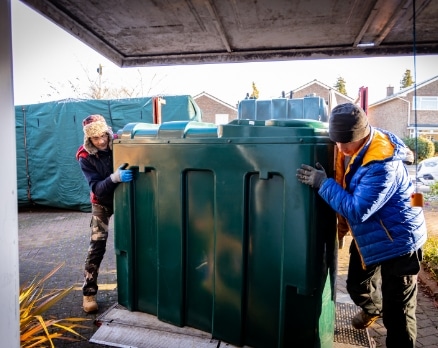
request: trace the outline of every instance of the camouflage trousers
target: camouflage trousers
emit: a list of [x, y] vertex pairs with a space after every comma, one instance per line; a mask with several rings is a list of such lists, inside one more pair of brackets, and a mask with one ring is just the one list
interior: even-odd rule
[[99, 268], [104, 256], [106, 249], [106, 245], [108, 237], [108, 229], [109, 221], [113, 213], [113, 209], [96, 204], [92, 204], [92, 215], [90, 225], [91, 231], [90, 242], [84, 268], [84, 283], [82, 288], [84, 296], [88, 296], [95, 295], [98, 290], [97, 280], [99, 271]]

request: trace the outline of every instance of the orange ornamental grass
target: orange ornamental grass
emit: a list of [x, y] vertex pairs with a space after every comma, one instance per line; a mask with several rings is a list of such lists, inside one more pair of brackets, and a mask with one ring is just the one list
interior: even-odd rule
[[[21, 347], [31, 348], [32, 347], [47, 347], [45, 346], [55, 347], [52, 339], [62, 339], [72, 341], [78, 341], [85, 338], [74, 330], [77, 328], [87, 328], [79, 323], [88, 319], [82, 318], [44, 319], [42, 315], [73, 290], [73, 286], [66, 289], [57, 289], [46, 291], [44, 289], [44, 283], [55, 274], [58, 270], [64, 266], [64, 262], [56, 267], [45, 276], [38, 280], [36, 276], [28, 285], [21, 286], [19, 295], [20, 315], [20, 339]], [[64, 334], [72, 334], [67, 336]]]

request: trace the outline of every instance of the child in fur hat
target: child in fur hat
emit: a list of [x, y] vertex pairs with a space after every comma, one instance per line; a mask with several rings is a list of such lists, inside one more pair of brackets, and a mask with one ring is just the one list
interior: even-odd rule
[[96, 300], [96, 295], [98, 290], [97, 279], [100, 265], [106, 249], [106, 244], [108, 236], [108, 228], [109, 220], [113, 213], [113, 201], [114, 191], [117, 185], [121, 182], [128, 182], [132, 180], [132, 171], [120, 168], [113, 172], [112, 140], [114, 136], [112, 131], [102, 115], [93, 114], [85, 118], [82, 123], [84, 134], [84, 142], [77, 151], [76, 156], [84, 176], [87, 181], [90, 188], [90, 199], [92, 207], [92, 214], [90, 226], [91, 230], [90, 244], [85, 262], [83, 293], [83, 308], [86, 313], [98, 311], [98, 306]]

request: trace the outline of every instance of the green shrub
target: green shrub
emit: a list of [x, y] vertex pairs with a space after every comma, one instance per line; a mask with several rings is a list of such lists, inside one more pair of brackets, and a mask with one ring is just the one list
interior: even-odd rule
[[435, 154], [437, 154], [438, 152], [438, 141], [436, 141], [432, 142], [434, 143]]
[[430, 140], [420, 136], [421, 137], [415, 138], [407, 138], [403, 139], [403, 140], [408, 147], [414, 152], [417, 163], [423, 160], [434, 156], [435, 152], [435, 147], [434, 143]]
[[433, 195], [438, 195], [438, 181], [436, 182], [430, 186], [430, 194]]
[[427, 239], [427, 240], [424, 246], [423, 247], [423, 263], [424, 265], [429, 271], [432, 275], [435, 280], [438, 280], [438, 237], [436, 236], [432, 236]]

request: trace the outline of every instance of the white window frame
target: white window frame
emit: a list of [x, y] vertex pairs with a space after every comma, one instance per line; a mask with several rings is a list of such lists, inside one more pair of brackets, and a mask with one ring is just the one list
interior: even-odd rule
[[229, 114], [215, 114], [215, 124], [219, 125], [220, 124], [225, 124], [229, 123]]
[[427, 110], [438, 111], [438, 96], [416, 96], [416, 98], [414, 98], [413, 109], [414, 110], [423, 110], [423, 111]]

